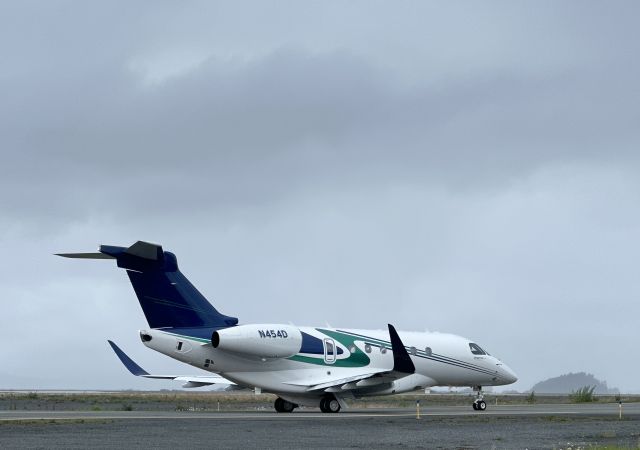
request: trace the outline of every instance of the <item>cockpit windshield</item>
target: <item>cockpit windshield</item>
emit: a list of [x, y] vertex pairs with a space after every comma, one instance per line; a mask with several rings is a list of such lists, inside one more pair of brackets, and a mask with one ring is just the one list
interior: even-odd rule
[[474, 343], [469, 343], [469, 346], [472, 354], [477, 355], [490, 355], [485, 351], [478, 345]]

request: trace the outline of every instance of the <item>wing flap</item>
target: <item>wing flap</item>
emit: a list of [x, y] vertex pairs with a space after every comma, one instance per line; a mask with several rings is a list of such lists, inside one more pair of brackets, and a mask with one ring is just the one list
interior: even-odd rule
[[[306, 387], [308, 391], [326, 390], [331, 389], [337, 392], [360, 388], [361, 387], [370, 386], [392, 381], [407, 375], [398, 376], [388, 375], [392, 373], [387, 369], [375, 369], [345, 377], [343, 376], [331, 378], [323, 377], [322, 378], [294, 380], [283, 383], [285, 384]], [[367, 380], [375, 380], [375, 382], [360, 384]]]
[[386, 372], [386, 370], [382, 369], [380, 370], [367, 373], [360, 374], [348, 377], [334, 380], [327, 381], [310, 386], [306, 389], [309, 391], [320, 390], [336, 387], [340, 387], [351, 382], [355, 382], [375, 376], [376, 374]]

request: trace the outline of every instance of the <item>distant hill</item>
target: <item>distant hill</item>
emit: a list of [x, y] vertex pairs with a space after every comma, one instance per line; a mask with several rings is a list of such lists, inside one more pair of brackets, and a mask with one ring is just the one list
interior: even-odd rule
[[616, 388], [608, 388], [606, 381], [601, 381], [597, 379], [591, 374], [583, 372], [578, 373], [571, 373], [548, 379], [540, 382], [534, 385], [530, 390], [537, 393], [560, 394], [568, 394], [576, 390], [585, 386], [595, 386], [595, 394], [616, 394], [620, 391]]

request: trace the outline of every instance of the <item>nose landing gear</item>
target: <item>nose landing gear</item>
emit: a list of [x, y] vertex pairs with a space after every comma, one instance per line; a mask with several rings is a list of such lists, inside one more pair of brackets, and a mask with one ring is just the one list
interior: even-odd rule
[[485, 401], [484, 400], [481, 386], [474, 386], [473, 389], [476, 393], [476, 397], [472, 405], [473, 409], [479, 411], [485, 411], [487, 406]]

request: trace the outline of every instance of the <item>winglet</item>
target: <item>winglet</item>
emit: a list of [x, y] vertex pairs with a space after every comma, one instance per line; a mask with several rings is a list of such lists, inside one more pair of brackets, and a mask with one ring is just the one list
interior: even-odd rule
[[388, 324], [390, 338], [394, 361], [393, 371], [410, 374], [415, 373], [415, 367], [396, 330], [391, 324]]
[[140, 376], [150, 375], [136, 363], [119, 348], [115, 343], [108, 339], [110, 345], [120, 360], [124, 365], [133, 375]]

